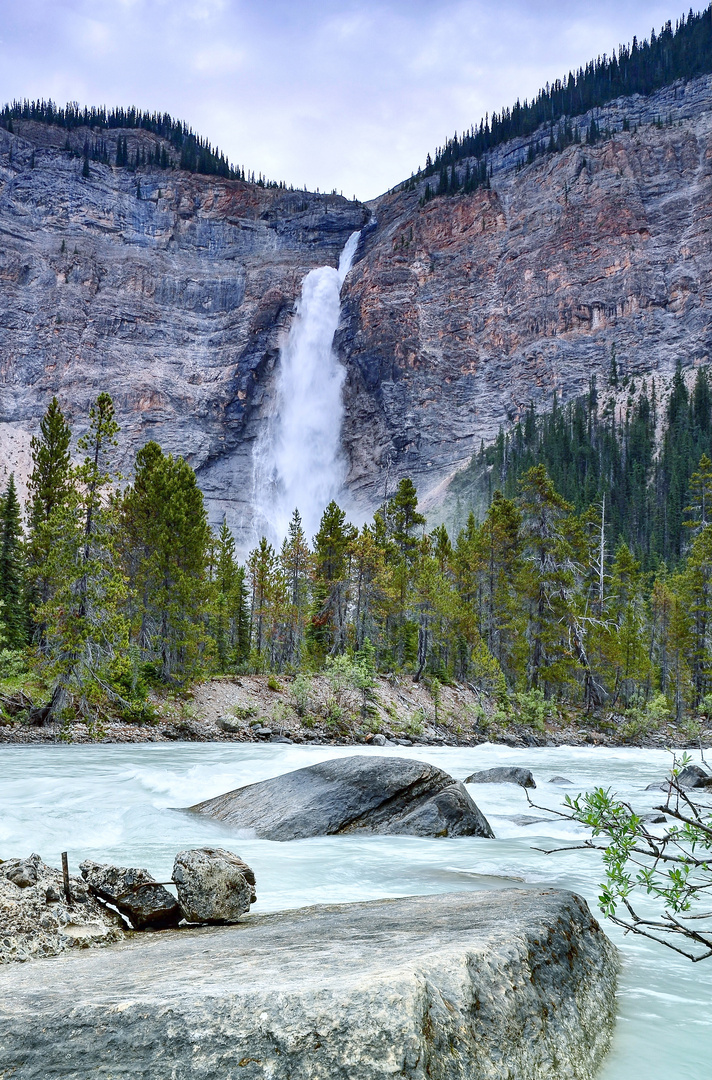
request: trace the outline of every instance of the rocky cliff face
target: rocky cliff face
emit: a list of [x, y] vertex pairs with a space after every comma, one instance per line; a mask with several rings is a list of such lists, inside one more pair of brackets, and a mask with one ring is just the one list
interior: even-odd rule
[[373, 205], [378, 226], [365, 231], [360, 259], [347, 281], [339, 348], [348, 368], [345, 443], [351, 464], [350, 485], [365, 505], [384, 489], [385, 473], [414, 476], [421, 496], [434, 501], [453, 472], [532, 401], [545, 408], [555, 392], [565, 399], [585, 391], [593, 374], [601, 387], [607, 384], [613, 346], [621, 373], [656, 377], [658, 393], [679, 359], [684, 366], [708, 362], [712, 340], [709, 303], [712, 292], [712, 85], [708, 78], [646, 98], [627, 99], [595, 112], [599, 125], [615, 134], [594, 146], [576, 145], [525, 165], [527, 141], [511, 142], [494, 153], [491, 190], [435, 199], [420, 208], [419, 192], [387, 194]]
[[[658, 393], [679, 359], [687, 367], [708, 362], [711, 346], [709, 307], [712, 288], [712, 77], [673, 87], [648, 99], [625, 99], [595, 113], [600, 126], [614, 133], [594, 146], [577, 145], [526, 164], [526, 143], [522, 139], [498, 148], [493, 164], [492, 190], [436, 199], [420, 207], [418, 191], [387, 194], [371, 206], [375, 218], [365, 228], [345, 290], [337, 347], [347, 370], [344, 439], [355, 501], [369, 511], [400, 475], [412, 474], [426, 503], [436, 501], [450, 476], [532, 400], [545, 406], [555, 391], [564, 398], [583, 392], [593, 374], [605, 385], [613, 347], [621, 372], [656, 378]], [[66, 132], [29, 122], [0, 133], [0, 484], [11, 468], [23, 476], [29, 463], [29, 440], [51, 395], [56, 394], [80, 431], [92, 399], [106, 388], [115, 399], [123, 431], [127, 470], [135, 449], [150, 437], [197, 468], [213, 521], [224, 514], [243, 540], [250, 539], [252, 448], [270, 403], [280, 340], [290, 324], [302, 278], [313, 266], [336, 264], [345, 239], [371, 217], [371, 211], [335, 196], [308, 194], [192, 175], [178, 170], [137, 172], [91, 163], [89, 179], [65, 147]], [[129, 146], [156, 138], [146, 132], [128, 133]], [[70, 148], [80, 152], [85, 136], [81, 129], [70, 136]], [[106, 136], [112, 161], [116, 136]]]
[[[111, 393], [121, 422], [125, 472], [137, 447], [154, 437], [167, 451], [185, 456], [198, 472], [215, 521], [225, 512], [236, 529], [248, 523], [252, 489], [251, 445], [265, 410], [281, 336], [290, 320], [303, 276], [316, 265], [336, 264], [347, 238], [369, 215], [363, 207], [339, 197], [275, 189], [170, 170], [132, 172], [91, 162], [89, 179], [82, 178], [82, 159], [66, 152], [64, 130], [23, 122], [11, 133], [0, 129], [0, 484], [12, 468], [25, 475], [29, 460], [29, 438], [54, 393], [79, 432], [85, 424], [90, 403], [103, 388]], [[156, 141], [147, 131], [128, 134], [130, 155], [138, 143]], [[72, 132], [70, 147], [81, 152], [86, 132]], [[115, 136], [108, 135], [110, 159], [115, 160]]]

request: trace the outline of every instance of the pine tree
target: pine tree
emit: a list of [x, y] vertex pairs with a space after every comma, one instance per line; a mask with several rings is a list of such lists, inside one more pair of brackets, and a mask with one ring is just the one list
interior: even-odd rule
[[333, 656], [344, 651], [347, 640], [347, 614], [350, 595], [350, 559], [358, 531], [346, 522], [346, 514], [333, 500], [326, 508], [322, 516], [319, 529], [314, 539], [314, 573], [313, 612], [310, 630], [311, 637], [321, 655], [327, 652]]
[[23, 537], [20, 504], [17, 495], [13, 474], [11, 473], [6, 491], [0, 499], [0, 622], [5, 646], [11, 649], [20, 649], [27, 641], [27, 621]]
[[193, 470], [183, 459], [164, 454], [156, 443], [148, 443], [137, 455], [134, 485], [126, 491], [122, 505], [122, 517], [134, 540], [129, 550], [137, 553], [131, 573], [131, 589], [139, 619], [133, 630], [145, 655], [159, 666], [161, 678], [168, 683], [193, 677], [202, 669], [206, 659], [207, 633], [206, 625], [212, 588], [208, 573], [208, 560], [212, 542], [202, 496]]
[[[50, 593], [50, 585], [46, 572], [52, 541], [51, 518], [66, 507], [73, 490], [70, 452], [71, 432], [55, 396], [41, 419], [39, 436], [32, 436], [31, 443], [33, 468], [28, 485], [30, 510], [27, 550], [28, 585], [31, 608], [47, 603]], [[43, 637], [43, 627], [35, 622], [35, 634], [41, 643]]]
[[529, 470], [521, 480], [520, 508], [522, 513], [522, 536], [524, 544], [525, 567], [522, 572], [522, 591], [528, 608], [528, 683], [531, 688], [546, 690], [566, 682], [570, 672], [571, 656], [568, 646], [569, 596], [573, 583], [571, 566], [572, 554], [564, 523], [572, 508], [557, 492], [543, 464]]
[[124, 607], [126, 594], [124, 577], [120, 569], [117, 548], [118, 517], [110, 489], [115, 476], [112, 461], [118, 430], [110, 395], [101, 392], [90, 411], [90, 426], [77, 445], [86, 457], [76, 472], [76, 486], [63, 506], [52, 511], [48, 524], [49, 553], [47, 567], [49, 599], [38, 609], [38, 621], [46, 627], [45, 662], [54, 681], [48, 713], [49, 719], [60, 720], [72, 705], [89, 721], [96, 715], [97, 707], [106, 700], [126, 704], [116, 685], [122, 675], [128, 647], [128, 627]]

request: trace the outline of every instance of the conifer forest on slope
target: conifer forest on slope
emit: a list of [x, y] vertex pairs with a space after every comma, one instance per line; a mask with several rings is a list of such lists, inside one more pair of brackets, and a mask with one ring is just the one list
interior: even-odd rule
[[116, 716], [142, 723], [152, 720], [151, 689], [180, 687], [209, 674], [256, 672], [301, 675], [335, 670], [368, 698], [377, 671], [397, 671], [419, 680], [466, 682], [477, 687], [500, 710], [536, 718], [555, 706], [614, 717], [643, 733], [664, 719], [704, 717], [712, 708], [712, 399], [706, 371], [701, 369], [690, 394], [679, 372], [661, 418], [662, 438], [658, 452], [652, 436], [656, 407], [643, 387], [623, 424], [594, 407], [594, 395], [540, 419], [531, 412], [513, 432], [476, 457], [461, 479], [461, 505], [468, 484], [483, 510], [479, 521], [472, 510], [452, 536], [442, 524], [429, 532], [412, 483], [404, 478], [368, 523], [356, 529], [336, 502], [327, 507], [311, 543], [295, 508], [288, 535], [277, 551], [264, 537], [239, 566], [230, 529], [210, 530], [193, 470], [151, 441], [138, 452], [131, 481], [121, 488], [114, 465], [120, 435], [109, 395], [97, 397], [87, 432], [73, 448], [71, 432], [56, 401], [51, 402], [34, 443], [29, 505], [21, 507], [12, 477], [0, 502], [1, 701], [19, 689], [24, 695], [24, 719], [35, 722]]

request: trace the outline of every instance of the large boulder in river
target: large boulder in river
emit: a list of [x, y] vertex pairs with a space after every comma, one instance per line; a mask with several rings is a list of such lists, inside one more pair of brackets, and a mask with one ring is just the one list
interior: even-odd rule
[[[692, 764], [680, 770], [676, 778], [676, 785], [683, 790], [712, 787], [712, 776], [699, 766]], [[645, 790], [661, 790], [666, 792], [670, 790], [670, 779], [648, 784]]]
[[253, 830], [258, 837], [282, 841], [315, 836], [359, 832], [429, 836], [494, 836], [492, 830], [462, 784], [443, 771], [427, 763], [406, 759], [363, 756], [334, 759], [234, 790], [185, 809], [222, 821], [235, 828]]
[[250, 904], [256, 901], [254, 872], [246, 863], [233, 853], [221, 848], [204, 847], [180, 852], [175, 859], [172, 877], [177, 887], [179, 904], [187, 921], [197, 923], [210, 923], [225, 924], [234, 923], [249, 910]]
[[465, 779], [465, 783], [473, 784], [490, 783], [509, 783], [516, 784], [524, 788], [535, 788], [536, 786], [531, 770], [515, 767], [496, 767], [488, 770], [473, 773]]
[[80, 864], [81, 873], [92, 894], [111, 904], [129, 919], [135, 930], [160, 929], [177, 925], [181, 917], [181, 910], [176, 898], [154, 879], [148, 871], [138, 868], [119, 867], [86, 860]]
[[582, 900], [567, 891], [537, 888], [466, 892], [327, 906], [248, 917], [238, 926], [184, 931], [146, 939], [142, 935], [120, 948], [40, 965], [13, 965], [0, 968], [0, 1043], [5, 1074], [24, 1080], [122, 1078], [137, 1080], [244, 1078], [248, 1080], [482, 1080], [593, 1080], [608, 1046], [616, 1009], [617, 953]]

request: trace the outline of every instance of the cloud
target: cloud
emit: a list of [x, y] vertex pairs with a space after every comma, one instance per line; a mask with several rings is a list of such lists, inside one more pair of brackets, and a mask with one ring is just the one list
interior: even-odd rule
[[482, 114], [536, 93], [539, 87], [637, 34], [640, 39], [677, 14], [666, 3], [577, 0], [501, 0], [496, 6], [481, 0], [345, 0], [337, 7], [328, 0], [190, 0], [5, 0], [0, 38], [0, 99], [46, 96], [88, 104], [133, 104], [182, 117], [236, 162], [277, 179], [369, 199], [409, 175], [449, 135], [479, 121]]

